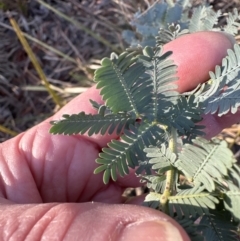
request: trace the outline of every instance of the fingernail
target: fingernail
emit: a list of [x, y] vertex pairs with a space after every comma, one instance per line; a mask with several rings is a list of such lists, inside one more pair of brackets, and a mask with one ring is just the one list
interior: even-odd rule
[[126, 226], [122, 233], [121, 237], [118, 241], [151, 241], [155, 240], [162, 241], [182, 241], [184, 240], [179, 230], [172, 224], [168, 222], [164, 221], [159, 221], [157, 220], [155, 221], [139, 222], [130, 224]]

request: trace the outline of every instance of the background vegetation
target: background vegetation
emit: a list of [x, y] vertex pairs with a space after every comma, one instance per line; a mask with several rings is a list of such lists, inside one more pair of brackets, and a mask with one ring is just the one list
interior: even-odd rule
[[[52, 89], [61, 99], [60, 105], [67, 102], [93, 85], [92, 79], [94, 71], [99, 65], [100, 59], [108, 55], [113, 51], [121, 51], [127, 46], [122, 37], [122, 30], [132, 29], [130, 22], [134, 14], [139, 10], [143, 11], [156, 0], [134, 0], [130, 1], [124, 0], [70, 0], [66, 1], [52, 0], [39, 1], [35, 0], [0, 0], [0, 143], [42, 121], [59, 109], [40, 77], [18, 38], [9, 19], [9, 16], [16, 20], [17, 24], [25, 36]], [[220, 137], [228, 141], [236, 156], [240, 158], [240, 125], [235, 125], [221, 132]], [[219, 9], [223, 12], [231, 12], [234, 7], [240, 11], [240, 2], [236, 0], [206, 0], [215, 10]], [[204, 0], [194, 0], [194, 5], [202, 4]], [[220, 24], [224, 24], [225, 19], [223, 15]], [[51, 8], [47, 8], [44, 3], [48, 4]], [[240, 34], [236, 38], [240, 42]]]

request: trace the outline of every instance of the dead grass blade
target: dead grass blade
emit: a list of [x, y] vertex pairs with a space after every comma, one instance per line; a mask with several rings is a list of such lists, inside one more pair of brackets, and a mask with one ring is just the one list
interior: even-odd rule
[[[26, 33], [22, 32], [23, 36], [27, 39], [32, 41], [33, 42], [46, 49], [47, 50], [52, 51], [50, 52], [54, 53], [59, 56], [71, 62], [76, 64], [77, 66], [78, 64], [78, 62], [73, 58], [67, 55], [53, 47], [37, 39]], [[0, 26], [1, 26], [7, 29], [15, 31], [14, 30], [11, 26], [10, 26], [1, 22], [0, 21]]]
[[11, 23], [20, 41], [28, 55], [32, 63], [40, 78], [43, 82], [53, 100], [58, 107], [62, 107], [62, 102], [59, 97], [55, 92], [55, 91], [51, 89], [50, 85], [41, 67], [37, 60], [37, 59], [27, 41], [21, 31], [20, 28], [15, 20], [15, 19], [10, 16], [9, 17], [10, 23]]
[[53, 7], [49, 5], [41, 0], [36, 0], [36, 1], [62, 18], [73, 24], [73, 25], [82, 30], [88, 34], [92, 37], [94, 38], [105, 45], [105, 46], [109, 47], [113, 51], [120, 54], [122, 51], [117, 48], [114, 46], [108, 41], [102, 37], [96, 34], [92, 31], [79, 22], [67, 16]]
[[4, 133], [9, 135], [14, 136], [18, 135], [18, 133], [5, 127], [1, 125], [0, 126], [0, 131]]

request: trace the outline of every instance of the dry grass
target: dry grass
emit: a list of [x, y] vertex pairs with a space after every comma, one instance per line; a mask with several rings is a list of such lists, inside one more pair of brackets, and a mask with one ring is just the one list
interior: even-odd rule
[[[36, 39], [34, 42], [28, 39], [35, 54], [51, 86], [63, 100], [68, 101], [76, 95], [80, 93], [93, 84], [92, 80], [94, 71], [97, 67], [101, 58], [108, 55], [113, 49], [120, 51], [124, 48], [124, 43], [121, 37], [122, 28], [130, 27], [128, 23], [137, 8], [145, 9], [148, 3], [143, 1], [139, 4], [137, 0], [133, 1], [129, 5], [128, 1], [107, 1], [109, 0], [82, 1], [70, 0], [66, 2], [62, 1], [50, 1], [44, 1], [49, 4], [55, 9], [63, 13], [68, 16], [72, 16], [74, 21], [85, 27], [84, 29], [69, 22], [55, 14], [35, 1], [29, 1], [26, 8], [28, 11], [23, 14], [16, 5], [9, 6], [11, 14], [17, 22], [23, 32]], [[20, 133], [49, 116], [55, 111], [55, 106], [46, 89], [42, 84], [34, 68], [12, 29], [8, 19], [6, 11], [0, 11], [0, 18], [0, 124], [14, 132], [10, 132], [4, 130], [0, 131], [0, 142], [6, 140], [16, 133]], [[99, 36], [111, 44], [109, 45], [100, 41], [96, 37]], [[90, 36], [94, 32], [97, 36]]]
[[[27, 1], [24, 7], [19, 8], [16, 1], [8, 7], [11, 14], [17, 22], [26, 37], [52, 88], [64, 101], [68, 101], [78, 94], [84, 91], [93, 84], [92, 80], [94, 71], [98, 66], [101, 58], [108, 55], [113, 49], [117, 51], [124, 49], [125, 45], [122, 39], [121, 34], [122, 30], [130, 28], [129, 22], [132, 18], [133, 14], [139, 9], [143, 10], [155, 0], [135, 0], [131, 1], [123, 0], [106, 0], [80, 1], [74, 0], [62, 1], [58, 0], [54, 1], [48, 0], [43, 1], [50, 4], [54, 9], [72, 17], [75, 22], [77, 21], [80, 25], [76, 25], [72, 22], [68, 21], [42, 6], [36, 1], [31, 1]], [[0, 123], [5, 129], [0, 129], [0, 142], [2, 142], [27, 129], [51, 115], [56, 111], [55, 105], [47, 90], [42, 84], [32, 64], [11, 27], [6, 11], [0, 11]], [[209, 1], [216, 10], [229, 11], [236, 6], [240, 11], [240, 5], [237, 1], [222, 0], [220, 1]], [[9, 3], [9, 1], [0, 1], [0, 7], [2, 3]], [[234, 132], [238, 139], [239, 132]], [[91, 34], [92, 32], [98, 35], [96, 36]]]

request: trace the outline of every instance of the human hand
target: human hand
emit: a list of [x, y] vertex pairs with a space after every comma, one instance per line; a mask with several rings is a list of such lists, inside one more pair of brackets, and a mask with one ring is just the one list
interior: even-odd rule
[[[110, 240], [180, 240], [189, 240], [186, 234], [176, 223], [163, 213], [136, 205], [122, 205], [126, 201], [122, 196], [123, 190], [127, 187], [139, 187], [139, 181], [135, 176], [133, 172], [129, 175], [105, 186], [102, 181], [102, 174], [94, 175], [93, 171], [97, 166], [95, 160], [101, 148], [115, 136], [103, 136], [97, 135], [90, 137], [77, 135], [73, 136], [49, 135], [50, 126], [49, 121], [58, 119], [64, 114], [71, 114], [83, 111], [87, 113], [96, 113], [89, 102], [89, 98], [101, 103], [100, 92], [93, 87], [70, 102], [51, 118], [12, 139], [0, 145], [0, 169], [1, 173], [0, 192], [0, 240], [85, 240], [101, 241]], [[232, 48], [233, 41], [222, 34], [214, 32], [198, 33], [182, 37], [164, 46], [165, 51], [170, 50], [174, 51], [172, 57], [178, 66], [179, 86], [178, 90], [182, 92], [193, 88], [199, 83], [208, 80], [208, 71], [213, 69], [216, 64], [220, 64], [228, 48]], [[221, 118], [209, 116], [205, 116], [203, 122], [207, 127], [205, 131], [208, 138], [218, 133], [221, 129], [234, 123], [239, 119], [240, 113], [233, 115], [228, 115]]]

